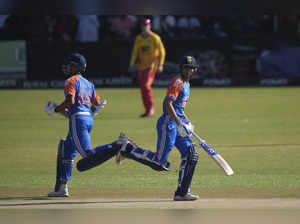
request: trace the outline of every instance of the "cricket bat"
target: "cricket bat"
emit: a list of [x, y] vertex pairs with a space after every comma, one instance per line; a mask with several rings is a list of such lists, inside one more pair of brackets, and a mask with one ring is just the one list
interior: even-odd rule
[[221, 168], [222, 168], [226, 175], [229, 176], [233, 174], [234, 172], [230, 166], [222, 156], [211, 146], [204, 140], [199, 137], [196, 133], [192, 132], [192, 134], [197, 140], [199, 144], [202, 148], [205, 151], [210, 155], [219, 166]]

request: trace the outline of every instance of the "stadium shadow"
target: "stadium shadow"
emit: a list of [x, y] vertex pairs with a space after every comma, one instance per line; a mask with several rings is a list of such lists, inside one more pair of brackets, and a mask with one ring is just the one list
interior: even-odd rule
[[[73, 201], [75, 200], [69, 201], [56, 201], [59, 200], [63, 200], [67, 198], [51, 198], [44, 196], [46, 197], [37, 197], [33, 198], [29, 197], [24, 197], [6, 198], [7, 201], [8, 200], [48, 200], [48, 202], [24, 202], [10, 203], [0, 204], [0, 207], [18, 207], [35, 206], [39, 206], [60, 205], [79, 205], [100, 204], [120, 204], [124, 203], [128, 204], [133, 203], [131, 204], [142, 203], [168, 203], [174, 201], [172, 200], [117, 200], [109, 201], [111, 200], [99, 201]], [[3, 198], [1, 198], [0, 200], [6, 200]], [[51, 200], [56, 200], [52, 202]]]
[[50, 199], [46, 196], [42, 196], [36, 197], [37, 196], [31, 197], [27, 197], [29, 196], [23, 197], [25, 196], [20, 196], [18, 197], [6, 197], [0, 198], [0, 201], [4, 201], [17, 200], [48, 200]]

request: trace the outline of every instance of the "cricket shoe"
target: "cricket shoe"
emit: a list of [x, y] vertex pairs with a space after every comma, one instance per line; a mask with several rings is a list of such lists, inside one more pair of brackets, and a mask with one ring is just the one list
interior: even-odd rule
[[175, 195], [174, 197], [174, 201], [193, 201], [198, 199], [199, 197], [199, 196], [191, 194], [192, 193], [187, 193], [187, 194], [183, 196], [179, 195]]
[[68, 188], [66, 184], [62, 184], [59, 189], [58, 191], [49, 192], [48, 195], [48, 197], [69, 197], [69, 195]]
[[122, 151], [123, 153], [126, 149], [126, 146], [129, 144], [133, 145], [136, 149], [137, 146], [136, 143], [135, 143], [130, 139], [123, 133], [120, 133], [120, 135], [117, 141], [117, 143], [121, 145], [121, 147], [119, 151], [116, 156], [116, 160], [115, 160], [118, 165], [122, 164], [121, 163], [126, 157], [122, 155]]
[[153, 117], [155, 112], [154, 108], [151, 108], [150, 110], [139, 116], [143, 118], [146, 117]]

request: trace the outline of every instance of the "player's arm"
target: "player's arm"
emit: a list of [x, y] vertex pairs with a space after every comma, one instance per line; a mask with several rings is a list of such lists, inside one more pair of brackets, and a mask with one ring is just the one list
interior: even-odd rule
[[65, 83], [65, 87], [64, 85], [66, 95], [65, 99], [61, 104], [57, 105], [54, 101], [50, 101], [46, 103], [44, 108], [46, 113], [47, 112], [50, 115], [54, 114], [55, 112], [58, 113], [62, 114], [63, 116], [67, 117], [69, 116], [69, 112], [68, 110], [75, 102], [75, 91], [74, 87], [75, 83], [77, 80], [76, 78], [69, 78]]
[[185, 113], [183, 113], [183, 115], [186, 121], [189, 122], [189, 119]]
[[75, 101], [74, 96], [70, 95], [67, 95], [65, 100], [55, 108], [55, 112], [59, 113], [60, 112], [65, 111], [65, 109], [67, 109], [72, 105], [76, 102]]
[[181, 122], [177, 115], [173, 106], [173, 103], [177, 98], [181, 90], [182, 86], [179, 80], [175, 79], [177, 80], [172, 80], [169, 86], [164, 102], [164, 106], [169, 116], [179, 125]]
[[134, 43], [134, 46], [132, 52], [130, 62], [128, 71], [131, 72], [132, 72], [134, 64], [135, 64], [137, 60], [138, 50], [139, 44], [137, 38], [136, 39]]
[[56, 107], [54, 111], [58, 113], [60, 113], [65, 114], [68, 109], [74, 104], [75, 104], [75, 92], [76, 94], [75, 85], [76, 81], [77, 83], [77, 79], [74, 75], [73, 77], [68, 79], [65, 83], [64, 90], [65, 88], [65, 94], [66, 96], [64, 101]]
[[96, 106], [99, 106], [101, 103], [100, 98], [97, 94], [95, 98], [92, 102], [92, 104]]
[[173, 103], [176, 99], [180, 92], [182, 88], [182, 83], [178, 82], [178, 80], [174, 82], [171, 82], [167, 95], [165, 99], [165, 108], [168, 114], [176, 123], [178, 127], [178, 131], [180, 136], [184, 137], [188, 135], [191, 135], [192, 129], [193, 128], [192, 125], [185, 124], [185, 123], [181, 121], [177, 115], [173, 106]]
[[176, 114], [175, 110], [173, 106], [173, 100], [171, 98], [167, 97], [166, 97], [165, 101], [165, 105], [164, 105], [168, 114], [177, 124], [178, 125], [182, 124], [181, 123], [181, 122], [177, 115]]
[[164, 64], [165, 60], [166, 52], [163, 44], [160, 38], [158, 43], [159, 53], [159, 58], [160, 56], [159, 61], [159, 65], [163, 66], [162, 65]]
[[99, 106], [100, 106], [101, 103], [100, 98], [96, 91], [95, 90], [93, 86], [92, 91], [92, 93], [91, 104], [92, 102], [91, 109], [94, 114], [96, 112], [96, 108]]
[[159, 51], [159, 60], [158, 71], [161, 72], [163, 71], [163, 67], [165, 60], [165, 56], [166, 54], [164, 46], [160, 38], [157, 41], [157, 47]]
[[62, 114], [63, 116], [67, 117], [69, 116], [68, 111], [69, 107], [75, 103], [75, 101], [74, 96], [70, 95], [67, 95], [65, 100], [54, 109], [55, 112], [58, 113]]
[[181, 121], [176, 114], [176, 113], [173, 106], [173, 101], [172, 99], [167, 97], [165, 101], [165, 107], [169, 116], [175, 121], [178, 127], [178, 131], [180, 136], [184, 137], [188, 135], [190, 136], [191, 135], [194, 128], [194, 126], [189, 122], [188, 124], [181, 122]]
[[107, 101], [105, 98], [102, 102], [100, 99], [100, 98], [96, 92], [95, 90], [91, 101], [92, 103], [91, 109], [92, 113], [92, 115], [93, 117], [97, 115], [99, 110], [103, 109], [105, 104], [107, 103]]

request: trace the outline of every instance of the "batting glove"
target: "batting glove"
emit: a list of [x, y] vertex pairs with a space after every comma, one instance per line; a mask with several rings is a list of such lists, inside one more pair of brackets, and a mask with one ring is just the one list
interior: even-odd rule
[[92, 112], [92, 115], [93, 117], [97, 115], [99, 111], [100, 110], [104, 108], [104, 104], [105, 106], [107, 104], [107, 100], [105, 99], [99, 104], [101, 105], [95, 106], [97, 105], [93, 105], [94, 112]]
[[178, 132], [181, 137], [191, 136], [193, 131], [194, 131], [194, 127], [191, 123], [191, 122], [187, 123], [182, 123], [179, 125], [178, 126]]
[[57, 107], [57, 103], [54, 102], [54, 101], [50, 101], [46, 103], [44, 107], [45, 112], [49, 115], [53, 115], [55, 112], [55, 108]]

